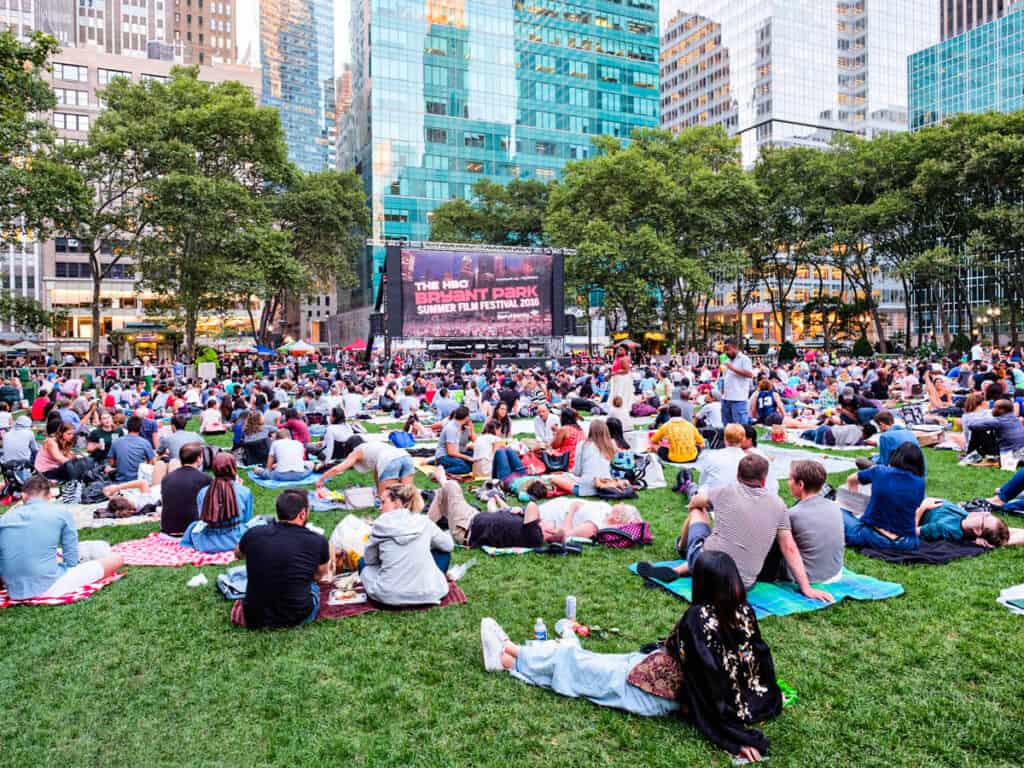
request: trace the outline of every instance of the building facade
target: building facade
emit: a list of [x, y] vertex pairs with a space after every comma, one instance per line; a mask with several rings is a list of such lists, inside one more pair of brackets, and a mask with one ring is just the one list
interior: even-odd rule
[[1024, 5], [1016, 5], [1001, 18], [915, 53], [908, 59], [908, 75], [910, 83], [910, 128], [914, 130], [940, 124], [949, 117], [962, 113], [1006, 112], [1024, 109]]
[[740, 138], [744, 165], [753, 165], [763, 145], [826, 147], [837, 131], [866, 137], [907, 129], [908, 88], [904, 62], [910, 53], [938, 41], [940, 14], [936, 0], [691, 0], [665, 27], [661, 41], [661, 125], [676, 132], [692, 125], [721, 125]]
[[278, 110], [288, 146], [290, 159], [305, 171], [319, 171], [336, 166], [336, 133], [334, 107], [334, 61], [333, 54], [334, 0], [260, 0], [260, 32], [262, 67], [262, 102]]
[[[352, 121], [343, 138], [343, 167], [356, 169], [364, 178], [372, 216], [372, 238], [377, 244], [389, 239], [429, 240], [432, 210], [451, 198], [470, 198], [472, 185], [481, 178], [554, 180], [568, 161], [590, 157], [594, 135], [628, 138], [633, 129], [658, 126], [658, 0], [352, 0]], [[369, 285], [383, 261], [383, 249], [377, 249], [363, 276], [361, 303], [373, 300]]]
[[1014, 4], [1015, 0], [938, 0], [941, 4], [941, 31], [943, 40], [951, 38], [1001, 17], [1008, 8]]
[[167, 0], [163, 1], [169, 3], [168, 23], [170, 27], [170, 39], [174, 49], [175, 58], [188, 65], [209, 65], [217, 63], [235, 63], [238, 57], [236, 16], [237, 0]]

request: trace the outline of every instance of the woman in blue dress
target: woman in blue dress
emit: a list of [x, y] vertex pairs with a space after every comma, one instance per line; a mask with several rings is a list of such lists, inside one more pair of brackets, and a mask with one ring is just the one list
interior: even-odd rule
[[234, 550], [253, 516], [253, 493], [238, 480], [235, 459], [231, 453], [221, 452], [215, 456], [212, 466], [214, 478], [213, 482], [200, 490], [197, 496], [197, 507], [200, 511], [199, 520], [191, 523], [185, 531], [180, 542], [181, 546], [190, 547], [205, 553], [217, 553]]

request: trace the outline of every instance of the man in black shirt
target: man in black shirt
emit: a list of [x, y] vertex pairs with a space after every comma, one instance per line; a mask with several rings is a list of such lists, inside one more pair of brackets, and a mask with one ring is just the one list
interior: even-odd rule
[[565, 538], [557, 532], [547, 533], [542, 527], [539, 507], [534, 503], [529, 503], [525, 509], [517, 513], [509, 509], [503, 509], [496, 511], [480, 512], [473, 516], [469, 530], [468, 542], [471, 547], [493, 546], [498, 547], [516, 547], [535, 548], [543, 546], [546, 541], [559, 541]]
[[198, 519], [197, 496], [200, 490], [212, 483], [212, 478], [201, 470], [203, 463], [203, 443], [193, 442], [181, 446], [179, 456], [182, 466], [166, 475], [160, 483], [162, 504], [161, 519], [161, 532], [171, 536], [182, 536], [188, 525]]
[[246, 626], [250, 628], [293, 627], [311, 622], [317, 617], [320, 603], [318, 582], [328, 575], [330, 563], [329, 544], [323, 536], [305, 527], [309, 513], [307, 493], [303, 490], [290, 489], [281, 493], [276, 500], [277, 522], [253, 527], [244, 534], [235, 551], [236, 557], [246, 559], [248, 584], [243, 606]]

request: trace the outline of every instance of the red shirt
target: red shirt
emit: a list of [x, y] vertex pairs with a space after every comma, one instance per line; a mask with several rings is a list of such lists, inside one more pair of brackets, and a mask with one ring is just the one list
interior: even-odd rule
[[308, 427], [304, 421], [295, 418], [285, 421], [280, 427], [288, 429], [291, 434], [292, 438], [304, 444], [310, 443], [310, 433]]

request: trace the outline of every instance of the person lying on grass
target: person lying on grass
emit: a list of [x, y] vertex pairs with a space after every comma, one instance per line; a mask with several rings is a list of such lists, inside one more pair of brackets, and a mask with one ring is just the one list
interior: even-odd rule
[[916, 522], [918, 537], [925, 541], [938, 541], [942, 540], [976, 545], [987, 548], [997, 548], [1024, 544], [1024, 529], [1009, 529], [1005, 522], [991, 512], [984, 510], [968, 512], [962, 507], [950, 501], [934, 498], [926, 498], [916, 510]]
[[551, 689], [557, 693], [643, 716], [662, 716], [675, 713], [698, 729], [707, 739], [736, 758], [758, 763], [769, 751], [769, 739], [749, 725], [776, 717], [782, 712], [782, 697], [776, 679], [772, 654], [761, 634], [734, 560], [726, 553], [708, 551], [695, 562], [692, 603], [658, 650], [651, 653], [601, 654], [583, 650], [574, 638], [523, 646], [515, 645], [492, 617], [480, 622], [484, 667], [489, 672], [506, 672], [528, 684]]
[[[688, 516], [683, 526], [678, 544], [687, 561], [674, 568], [657, 567], [649, 563], [639, 563], [637, 573], [667, 582], [688, 575], [705, 552], [725, 552], [735, 561], [747, 590], [753, 587], [773, 545], [777, 543], [788, 570], [804, 596], [829, 603], [835, 602], [831, 594], [813, 587], [808, 579], [800, 553], [793, 535], [788, 511], [780, 498], [765, 488], [770, 464], [764, 457], [752, 453], [744, 456], [739, 463], [735, 483], [697, 494], [690, 499]], [[710, 513], [712, 509], [715, 516], [713, 528]]]
[[[0, 579], [5, 584], [11, 599], [18, 600], [62, 595], [112, 575], [124, 564], [123, 556], [112, 554], [83, 563], [80, 558], [80, 547], [74, 518], [65, 507], [51, 502], [50, 481], [41, 475], [35, 475], [26, 481], [23, 488], [23, 504], [10, 510], [0, 518]], [[88, 542], [90, 548], [98, 546], [100, 542]], [[58, 548], [63, 556], [58, 560]]]

